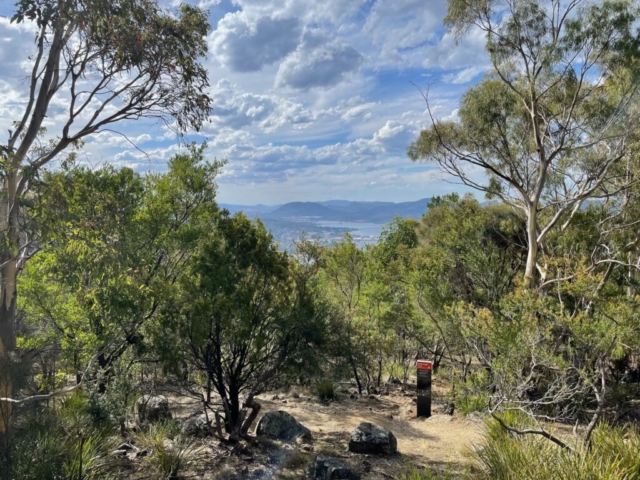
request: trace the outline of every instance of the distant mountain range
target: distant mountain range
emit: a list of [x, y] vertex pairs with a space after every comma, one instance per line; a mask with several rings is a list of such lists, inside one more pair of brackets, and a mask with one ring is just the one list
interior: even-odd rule
[[427, 210], [427, 205], [431, 199], [425, 198], [417, 201], [400, 203], [386, 202], [357, 202], [342, 200], [332, 200], [320, 202], [293, 202], [275, 206], [257, 205], [244, 205], [222, 204], [220, 206], [227, 209], [232, 213], [242, 211], [248, 216], [253, 217], [258, 216], [264, 220], [273, 219], [283, 220], [290, 219], [305, 219], [313, 221], [324, 221], [357, 222], [382, 224], [390, 222], [395, 216], [408, 217], [419, 219]]

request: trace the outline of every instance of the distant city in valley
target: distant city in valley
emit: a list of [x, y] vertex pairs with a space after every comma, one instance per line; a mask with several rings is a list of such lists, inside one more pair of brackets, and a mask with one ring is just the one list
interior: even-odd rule
[[419, 219], [426, 212], [430, 197], [415, 201], [398, 203], [388, 202], [357, 202], [342, 200], [332, 200], [321, 202], [293, 202], [280, 205], [250, 205], [220, 204], [232, 214], [241, 211], [250, 218], [259, 218], [273, 235], [280, 248], [287, 251], [292, 251], [297, 241], [305, 234], [311, 240], [317, 240], [326, 245], [330, 245], [341, 239], [348, 231], [359, 246], [377, 242], [384, 225], [392, 221], [395, 216]]

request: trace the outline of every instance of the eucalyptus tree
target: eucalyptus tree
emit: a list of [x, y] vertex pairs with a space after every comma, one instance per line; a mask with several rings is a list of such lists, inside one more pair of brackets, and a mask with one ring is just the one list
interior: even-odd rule
[[640, 40], [637, 27], [638, 8], [636, 3], [625, 0], [607, 0], [603, 2], [548, 0], [508, 0], [504, 2], [481, 0], [449, 0], [445, 24], [458, 35], [474, 28], [485, 32], [491, 67], [481, 82], [467, 91], [460, 102], [459, 121], [439, 121], [429, 108], [432, 123], [409, 148], [408, 154], [413, 160], [424, 159], [435, 161], [444, 171], [457, 177], [465, 184], [501, 200], [524, 213], [527, 220], [528, 254], [524, 274], [525, 286], [536, 287], [536, 269], [543, 284], [547, 278], [546, 266], [538, 258], [550, 231], [555, 228], [565, 229], [588, 199], [606, 199], [627, 188], [634, 180], [628, 167], [635, 157], [634, 140], [638, 133], [637, 92], [640, 81]]
[[[208, 85], [207, 73], [200, 60], [207, 52], [206, 35], [209, 29], [206, 14], [197, 7], [183, 5], [177, 14], [163, 11], [155, 0], [18, 0], [12, 22], [30, 24], [36, 32], [25, 95], [27, 100], [20, 116], [16, 119], [5, 143], [0, 145], [2, 198], [0, 203], [2, 240], [0, 255], [0, 357], [6, 361], [15, 347], [16, 278], [33, 246], [33, 238], [24, 230], [22, 209], [27, 193], [41, 169], [55, 159], [65, 162], [73, 161], [73, 152], [90, 135], [113, 128], [114, 124], [145, 118], [158, 119], [178, 132], [193, 128], [198, 129], [209, 113], [211, 101], [204, 91]], [[65, 105], [56, 114], [55, 124], [45, 119], [52, 116], [53, 105]], [[11, 395], [11, 385], [2, 381], [0, 396]]]

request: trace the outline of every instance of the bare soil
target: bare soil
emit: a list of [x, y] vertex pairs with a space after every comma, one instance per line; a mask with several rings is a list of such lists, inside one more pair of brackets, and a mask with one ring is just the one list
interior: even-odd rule
[[[457, 414], [452, 416], [443, 414], [441, 406], [435, 403], [432, 418], [416, 418], [415, 389], [408, 389], [405, 393], [399, 385], [376, 395], [355, 395], [355, 389], [343, 390], [339, 401], [323, 402], [303, 391], [292, 389], [286, 392], [276, 392], [261, 396], [258, 400], [262, 405], [261, 415], [270, 411], [285, 410], [312, 431], [313, 441], [310, 445], [288, 444], [257, 438], [235, 445], [229, 445], [212, 438], [198, 442], [191, 453], [191, 461], [182, 478], [227, 480], [254, 479], [308, 479], [308, 470], [319, 453], [342, 459], [359, 472], [363, 480], [393, 479], [407, 470], [428, 468], [440, 472], [449, 472], [453, 478], [460, 477], [471, 468], [470, 450], [482, 440], [482, 425]], [[348, 443], [351, 432], [360, 422], [370, 422], [390, 430], [398, 440], [398, 454], [390, 456], [362, 455], [348, 452]], [[183, 398], [170, 397], [174, 418], [186, 417], [198, 408], [196, 404]], [[144, 479], [159, 478], [151, 474], [143, 457], [130, 464], [127, 478]]]

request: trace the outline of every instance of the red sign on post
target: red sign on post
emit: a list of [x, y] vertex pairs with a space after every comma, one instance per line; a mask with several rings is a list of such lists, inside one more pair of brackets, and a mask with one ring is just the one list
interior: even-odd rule
[[416, 364], [417, 370], [432, 370], [433, 362], [431, 361], [417, 360]]

